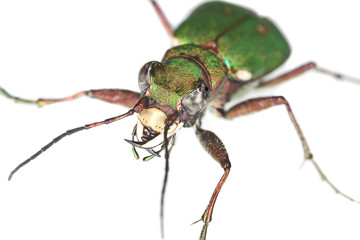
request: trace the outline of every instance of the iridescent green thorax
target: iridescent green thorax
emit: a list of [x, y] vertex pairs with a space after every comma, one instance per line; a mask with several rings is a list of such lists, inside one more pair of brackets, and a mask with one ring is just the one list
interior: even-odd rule
[[244, 70], [251, 73], [253, 80], [260, 77], [275, 69], [286, 60], [290, 53], [290, 48], [285, 38], [270, 20], [257, 16], [253, 11], [225, 2], [210, 2], [202, 5], [193, 11], [191, 15], [174, 31], [175, 35], [179, 40], [181, 44], [193, 44], [210, 48], [219, 54], [227, 64], [230, 70], [230, 73], [235, 79], [237, 70]]
[[218, 84], [227, 76], [228, 70], [225, 62], [212, 52], [201, 47], [192, 44], [188, 44], [169, 49], [165, 54], [163, 61], [178, 56], [183, 56], [185, 55], [193, 59], [193, 61], [197, 61], [197, 63], [203, 67], [203, 70], [207, 72], [209, 79], [207, 82], [205, 78], [205, 83], [209, 88], [210, 90], [214, 88]]
[[184, 96], [195, 88], [200, 84], [201, 79], [203, 75], [202, 69], [194, 62], [188, 59], [184, 58], [173, 58], [159, 65], [154, 72], [152, 76], [150, 93], [149, 97], [157, 101], [160, 105], [164, 106], [168, 106], [176, 110], [177, 104]]
[[180, 105], [182, 99], [188, 94], [199, 87], [202, 82], [211, 90], [227, 76], [227, 66], [213, 53], [200, 47], [193, 45], [184, 45], [173, 48], [167, 51], [163, 59], [162, 63], [158, 64], [152, 71], [151, 82], [151, 87], [146, 95], [151, 98], [157, 101], [158, 104], [170, 107], [176, 111]]

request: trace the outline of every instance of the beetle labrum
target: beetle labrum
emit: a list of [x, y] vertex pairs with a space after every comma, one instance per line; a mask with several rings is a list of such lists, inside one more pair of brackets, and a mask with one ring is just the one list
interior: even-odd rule
[[[175, 132], [182, 127], [195, 127], [199, 138], [205, 148], [221, 164], [225, 172], [219, 183], [201, 220], [205, 222], [200, 239], [205, 239], [208, 224], [211, 220], [212, 212], [217, 195], [226, 179], [230, 169], [230, 163], [225, 149], [220, 139], [213, 133], [201, 127], [200, 120], [202, 112], [208, 105], [213, 104], [219, 115], [228, 118], [257, 110], [264, 109], [274, 105], [284, 104], [304, 146], [305, 157], [314, 163], [322, 177], [327, 180], [313, 160], [309, 148], [286, 100], [281, 97], [260, 98], [244, 102], [229, 110], [223, 107], [237, 89], [255, 84], [261, 87], [278, 81], [287, 79], [305, 71], [305, 69], [316, 67], [313, 63], [305, 64], [296, 70], [273, 81], [262, 83], [260, 80], [262, 76], [274, 69], [288, 57], [290, 51], [286, 42], [271, 22], [258, 18], [246, 9], [238, 8], [232, 5], [217, 3], [213, 3], [200, 7], [187, 19], [190, 23], [184, 22], [175, 32], [175, 40], [179, 40], [182, 45], [171, 49], [166, 53], [162, 62], [151, 62], [145, 65], [140, 71], [139, 78], [140, 96], [134, 92], [123, 90], [97, 90], [85, 91], [65, 99], [30, 101], [16, 98], [1, 88], [3, 95], [21, 102], [35, 103], [41, 105], [68, 100], [84, 95], [97, 98], [131, 107], [130, 111], [125, 114], [107, 120], [71, 130], [55, 139], [55, 140], [33, 156], [31, 160], [54, 143], [66, 136], [76, 132], [119, 120], [124, 117], [138, 113], [138, 122], [133, 132], [133, 139], [128, 141], [134, 146], [134, 153], [137, 157], [136, 148], [145, 148], [149, 153], [148, 159], [163, 152], [168, 163], [170, 146]], [[240, 27], [240, 32], [248, 24], [258, 36], [268, 36], [276, 39], [276, 51], [270, 51], [273, 47], [265, 46], [270, 52], [261, 54], [257, 52], [256, 61], [262, 61], [263, 69], [253, 67], [250, 62], [241, 65], [238, 57], [243, 56], [236, 51], [224, 53], [222, 40], [226, 42], [226, 37], [235, 38], [229, 34], [236, 33], [235, 28]], [[207, 35], [197, 30], [196, 25], [203, 26], [202, 10], [208, 16], [210, 11], [218, 11], [214, 15], [226, 17], [234, 16], [235, 20], [224, 20], [220, 23], [226, 27], [218, 27], [219, 31], [212, 36]], [[165, 21], [166, 28], [172, 36], [172, 30]], [[209, 37], [205, 40], [199, 40], [200, 37]], [[257, 36], [252, 36], [250, 40], [256, 40]], [[160, 17], [164, 20], [163, 14], [159, 11]], [[266, 67], [267, 62], [271, 63]], [[197, 43], [192, 45], [187, 43]], [[231, 50], [235, 49], [235, 45]]]

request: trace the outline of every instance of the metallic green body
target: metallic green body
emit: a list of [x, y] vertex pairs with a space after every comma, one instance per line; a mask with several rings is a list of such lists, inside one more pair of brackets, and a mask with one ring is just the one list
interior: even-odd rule
[[175, 30], [174, 34], [179, 40], [181, 44], [193, 44], [201, 46], [212, 41], [215, 50], [226, 63], [230, 70], [229, 72], [235, 79], [237, 70], [246, 70], [252, 73], [252, 79], [257, 79], [272, 71], [284, 62], [290, 54], [290, 48], [284, 37], [273, 23], [267, 19], [258, 16], [253, 12], [245, 8], [225, 2], [210, 2], [202, 5], [195, 9], [187, 19]]
[[188, 59], [184, 58], [174, 58], [169, 60], [165, 63], [157, 65], [151, 79], [151, 86], [150, 90], [147, 95], [151, 98], [156, 100], [159, 105], [170, 107], [175, 110], [179, 101], [185, 96], [193, 89], [197, 87], [200, 83], [201, 79], [203, 75], [201, 68], [194, 62]]
[[[173, 33], [181, 45], [170, 49], [166, 52], [162, 61], [151, 70], [151, 88], [142, 94], [155, 100], [159, 105], [173, 109], [167, 114], [172, 114], [177, 111], [181, 111], [181, 100], [199, 86], [201, 81], [209, 88], [209, 97], [213, 106], [221, 108], [224, 104], [243, 90], [247, 89], [246, 85], [272, 71], [284, 62], [290, 54], [290, 48], [286, 40], [276, 27], [268, 19], [259, 17], [253, 11], [225, 2], [209, 2], [198, 7], [190, 15]], [[247, 79], [242, 79], [238, 72], [245, 72], [251, 77]], [[197, 118], [193, 118], [186, 126], [192, 126]]]
[[63, 132], [27, 159], [19, 164], [10, 174], [8, 180], [21, 168], [37, 157], [62, 139], [78, 132], [91, 129], [105, 124], [109, 124], [130, 116], [137, 114], [137, 123], [132, 132], [132, 140], [125, 140], [131, 144], [135, 158], [139, 159], [138, 148], [145, 150], [150, 154], [142, 159], [147, 161], [163, 152], [165, 159], [165, 173], [161, 195], [161, 209], [160, 213], [162, 233], [163, 236], [164, 206], [164, 199], [169, 169], [169, 158], [175, 139], [176, 132], [181, 128], [195, 126], [196, 134], [203, 148], [220, 164], [224, 172], [218, 183], [202, 216], [197, 222], [202, 221], [203, 225], [199, 240], [205, 240], [209, 223], [211, 222], [216, 199], [230, 172], [231, 163], [224, 144], [216, 134], [201, 127], [201, 119], [207, 107], [214, 107], [218, 115], [227, 119], [266, 109], [275, 106], [284, 105], [303, 146], [305, 159], [310, 160], [313, 164], [323, 180], [327, 182], [335, 192], [352, 201], [355, 200], [341, 192], [330, 182], [314, 160], [311, 151], [287, 100], [281, 96], [261, 97], [249, 99], [227, 108], [226, 104], [239, 93], [257, 85], [261, 87], [277, 84], [300, 74], [310, 69], [315, 69], [340, 79], [344, 79], [343, 75], [317, 68], [314, 62], [305, 64], [279, 77], [266, 82], [259, 79], [265, 75], [275, 69], [285, 61], [290, 53], [290, 48], [286, 40], [272, 22], [265, 18], [258, 17], [255, 13], [247, 9], [226, 2], [212, 2], [201, 5], [173, 32], [164, 15], [155, 0], [151, 1], [171, 38], [181, 44], [170, 49], [165, 54], [161, 62], [153, 61], [147, 63], [140, 69], [138, 81], [140, 93], [122, 89], [99, 89], [79, 92], [66, 98], [29, 100], [13, 96], [0, 87], [0, 94], [21, 103], [35, 104], [39, 106], [76, 99], [81, 96], [86, 96], [125, 106], [131, 109], [125, 113], [102, 121], [92, 123]]
[[185, 55], [189, 57], [198, 61], [198, 65], [202, 65], [208, 73], [210, 78], [210, 82], [208, 84], [204, 78], [204, 80], [210, 89], [216, 88], [227, 75], [228, 71], [226, 64], [215, 54], [201, 47], [190, 44], [182, 45], [168, 50], [165, 55], [163, 59], [165, 61], [169, 59], [169, 58], [173, 58], [177, 56], [181, 56]]
[[214, 53], [196, 45], [189, 44], [172, 48], [167, 51], [161, 63], [159, 63], [153, 67], [151, 78], [151, 88], [144, 94], [147, 96], [155, 100], [159, 105], [169, 107], [176, 111], [181, 105], [181, 100], [188, 94], [198, 87], [202, 82], [207, 86], [212, 94], [228, 75], [228, 69], [225, 63]]

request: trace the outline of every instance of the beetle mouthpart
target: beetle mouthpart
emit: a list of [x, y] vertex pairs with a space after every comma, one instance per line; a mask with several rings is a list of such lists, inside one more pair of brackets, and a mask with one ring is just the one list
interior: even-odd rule
[[[160, 145], [164, 142], [164, 133], [165, 123], [167, 119], [167, 115], [161, 110], [157, 108], [150, 108], [144, 109], [138, 114], [138, 122], [135, 128], [136, 128], [135, 137], [138, 141], [135, 141], [125, 140], [136, 147], [148, 149], [156, 147]], [[175, 132], [182, 128], [183, 124], [182, 122], [178, 123], [173, 123], [170, 127], [167, 133], [167, 138], [171, 137]]]
[[[134, 141], [126, 140], [127, 142], [136, 147], [142, 148], [149, 149], [156, 147], [160, 145], [164, 142], [164, 132], [159, 132], [155, 131], [149, 127], [148, 126], [144, 126], [140, 120], [139, 119], [136, 128], [136, 134], [135, 136], [138, 141]], [[172, 136], [175, 132], [182, 128], [183, 124], [182, 122], [178, 124], [176, 122], [172, 125], [168, 131], [168, 138]]]
[[[164, 131], [165, 123], [167, 119], [167, 115], [161, 110], [157, 108], [146, 108], [148, 109], [144, 109], [139, 113], [137, 115], [138, 119], [142, 124], [142, 125], [151, 129], [156, 132], [161, 133]], [[142, 133], [142, 131], [141, 131], [137, 133]], [[170, 133], [170, 128], [169, 131]]]

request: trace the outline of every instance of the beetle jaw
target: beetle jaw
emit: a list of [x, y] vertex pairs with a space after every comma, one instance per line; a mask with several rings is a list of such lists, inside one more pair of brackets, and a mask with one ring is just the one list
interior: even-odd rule
[[[132, 141], [127, 141], [131, 144], [136, 147], [148, 149], [151, 149], [160, 145], [164, 143], [164, 131], [166, 122], [168, 118], [166, 114], [161, 110], [157, 108], [154, 107], [150, 108], [144, 109], [137, 114], [138, 120], [136, 127], [135, 125], [136, 130], [134, 136], [137, 140], [136, 142]], [[174, 122], [168, 130], [167, 135], [168, 139], [170, 137], [177, 131], [183, 127], [183, 122], [178, 123]]]

